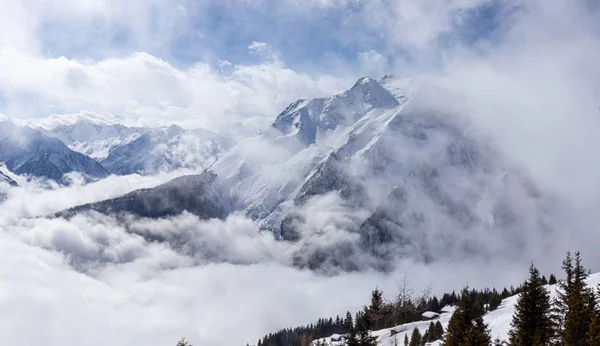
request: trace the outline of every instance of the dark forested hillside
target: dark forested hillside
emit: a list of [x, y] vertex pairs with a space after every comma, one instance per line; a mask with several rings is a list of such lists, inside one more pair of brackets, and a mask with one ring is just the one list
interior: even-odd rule
[[[427, 344], [449, 346], [600, 346], [600, 287], [592, 287], [588, 282], [589, 272], [583, 265], [579, 251], [574, 256], [569, 252], [562, 264], [564, 278], [559, 281], [553, 273], [547, 278], [532, 264], [529, 269], [529, 278], [516, 288], [512, 286], [501, 290], [487, 288], [479, 290], [465, 287], [459, 293], [453, 292], [446, 293], [439, 297], [430, 295], [428, 288], [417, 295], [405, 277], [401, 282], [395, 297], [392, 301], [384, 301], [382, 290], [376, 289], [372, 292], [370, 303], [353, 315], [349, 311], [342, 317], [319, 319], [316, 323], [301, 327], [284, 329], [264, 336], [254, 345], [261, 346], [287, 346], [330, 345], [349, 346], [377, 346], [377, 337], [372, 335], [370, 331], [390, 329], [387, 335], [404, 332], [404, 340], [393, 339], [396, 346], [402, 341], [405, 346], [422, 346]], [[503, 299], [510, 301], [514, 309], [507, 340], [491, 335], [491, 330], [482, 317], [501, 306]], [[447, 306], [452, 306], [450, 318], [445, 329], [436, 317]], [[418, 321], [428, 329], [408, 328]], [[324, 337], [331, 337], [329, 343], [324, 341]]]

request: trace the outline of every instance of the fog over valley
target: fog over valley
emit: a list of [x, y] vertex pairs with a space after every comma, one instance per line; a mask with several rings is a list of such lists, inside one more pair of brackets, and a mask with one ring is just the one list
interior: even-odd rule
[[581, 251], [591, 272], [600, 272], [597, 233], [600, 217], [600, 157], [595, 153], [600, 144], [600, 68], [595, 60], [600, 54], [600, 7], [591, 1], [450, 1], [444, 4], [412, 0], [337, 1], [135, 1], [124, 4], [113, 0], [73, 1], [4, 0], [0, 28], [13, 34], [0, 37], [0, 344], [43, 345], [174, 345], [183, 335], [194, 345], [243, 345], [271, 332], [362, 309], [374, 288], [383, 289], [385, 299], [395, 299], [401, 279], [408, 278], [417, 292], [430, 287], [432, 294], [457, 291], [466, 285], [477, 288], [519, 286], [525, 277], [532, 261], [542, 273], [558, 273], [566, 251]]

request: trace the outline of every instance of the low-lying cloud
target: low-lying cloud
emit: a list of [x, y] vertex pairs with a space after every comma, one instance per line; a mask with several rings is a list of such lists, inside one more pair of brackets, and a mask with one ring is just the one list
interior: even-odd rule
[[[86, 185], [74, 174], [72, 186], [63, 187], [15, 176], [20, 188], [0, 187], [8, 198], [0, 207], [0, 337], [1, 344], [90, 345], [170, 345], [184, 335], [196, 345], [242, 345], [279, 328], [313, 322], [317, 318], [360, 308], [368, 299], [370, 290], [377, 285], [391, 298], [397, 281], [406, 274], [419, 289], [431, 284], [434, 291], [457, 290], [466, 283], [474, 287], [518, 284], [532, 259], [546, 272], [557, 272], [564, 251], [580, 249], [589, 268], [598, 270], [597, 238], [600, 166], [596, 152], [600, 127], [598, 100], [600, 93], [598, 6], [589, 1], [556, 2], [529, 0], [501, 28], [499, 35], [471, 46], [457, 44], [442, 50], [440, 38], [454, 30], [455, 20], [481, 2], [456, 1], [440, 7], [429, 1], [375, 1], [360, 19], [368, 19], [369, 29], [386, 39], [387, 45], [361, 53], [356, 70], [343, 65], [334, 75], [314, 67], [311, 74], [289, 69], [276, 49], [263, 42], [248, 42], [249, 48], [265, 61], [247, 65], [223, 61], [217, 66], [202, 62], [190, 67], [180, 67], [146, 52], [92, 60], [71, 57], [55, 58], [39, 55], [40, 43], [35, 33], [42, 6], [33, 0], [35, 14], [18, 2], [8, 2], [13, 10], [0, 13], [0, 23], [18, 34], [0, 37], [0, 110], [8, 116], [44, 126], [91, 116], [132, 125], [180, 125], [213, 129], [243, 137], [267, 126], [287, 104], [299, 98], [330, 95], [351, 85], [357, 71], [379, 74], [390, 68], [402, 75], [412, 75], [464, 93], [477, 127], [494, 139], [505, 155], [525, 168], [540, 189], [553, 192], [561, 202], [561, 218], [552, 219], [554, 231], [549, 238], [532, 231], [520, 239], [526, 245], [514, 259], [502, 254], [515, 249], [509, 238], [479, 228], [472, 243], [496, 255], [425, 263], [396, 258], [393, 271], [384, 274], [368, 270], [330, 275], [293, 267], [294, 260], [318, 250], [330, 254], [344, 244], [346, 249], [356, 250], [355, 219], [365, 218], [361, 210], [351, 215], [334, 193], [309, 200], [299, 214], [312, 216], [302, 230], [306, 237], [299, 243], [278, 242], [271, 233], [260, 232], [253, 220], [235, 212], [223, 220], [201, 220], [189, 214], [158, 220], [131, 218], [125, 220], [95, 213], [81, 214], [70, 219], [42, 217], [73, 206], [114, 197], [141, 188], [154, 186], [186, 172], [181, 171], [149, 176], [112, 177]], [[112, 2], [92, 2], [80, 9], [79, 2], [70, 2], [68, 15], [104, 13], [107, 19], [115, 9]], [[258, 161], [278, 158], [283, 148], [265, 152], [260, 144], [248, 146]], [[137, 15], [137, 2], [117, 16], [121, 21]], [[348, 1], [312, 1], [322, 6], [350, 6]], [[342, 32], [347, 43], [371, 36]], [[532, 207], [518, 197], [509, 201], [526, 212]], [[444, 251], [442, 238], [424, 239]], [[41, 120], [30, 117], [55, 113], [54, 117]], [[151, 37], [135, 29], [134, 37]], [[52, 17], [65, 19], [54, 11]], [[368, 264], [369, 257], [357, 261]]]
[[[311, 322], [318, 317], [339, 314], [360, 308], [375, 285], [385, 290], [389, 298], [393, 297], [396, 282], [405, 274], [420, 288], [431, 285], [436, 292], [458, 287], [468, 281], [472, 285], [512, 282], [524, 272], [495, 261], [494, 276], [482, 277], [483, 267], [490, 269], [490, 263], [455, 263], [456, 267], [448, 276], [440, 276], [439, 272], [450, 272], [448, 265], [439, 263], [428, 266], [407, 261], [400, 263], [397, 272], [385, 274], [370, 272], [325, 276], [306, 270], [299, 270], [271, 258], [269, 254], [281, 245], [255, 233], [243, 235], [249, 221], [232, 217], [225, 221], [193, 222], [185, 215], [169, 221], [158, 221], [153, 225], [138, 225], [138, 230], [152, 228], [162, 235], [175, 225], [187, 224], [184, 229], [211, 229], [216, 233], [202, 235], [228, 263], [203, 263], [202, 252], [196, 252], [197, 258], [175, 251], [161, 243], [147, 243], [139, 236], [125, 232], [109, 220], [99, 220], [91, 216], [74, 218], [69, 222], [62, 220], [39, 220], [21, 223], [13, 228], [15, 233], [0, 233], [0, 279], [0, 306], [3, 311], [13, 311], [0, 317], [3, 340], [28, 344], [72, 345], [83, 343], [90, 345], [125, 345], [135, 342], [157, 345], [172, 344], [183, 335], [196, 344], [227, 345], [253, 342], [264, 333], [288, 326]], [[99, 259], [106, 262], [99, 266], [84, 268], [73, 265], [77, 261], [94, 261]], [[200, 238], [193, 241], [195, 246], [204, 241]], [[72, 331], [64, 332], [67, 323]]]

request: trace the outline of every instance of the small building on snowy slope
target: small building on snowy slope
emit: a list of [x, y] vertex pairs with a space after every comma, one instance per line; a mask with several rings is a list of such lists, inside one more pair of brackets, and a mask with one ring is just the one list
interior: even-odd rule
[[438, 319], [440, 316], [440, 314], [435, 312], [429, 311], [427, 311], [422, 314], [423, 321], [424, 320], [425, 321]]
[[332, 336], [331, 334], [330, 341], [333, 342], [342, 342], [344, 340], [344, 336], [342, 335], [337, 334], [333, 334]]
[[393, 336], [397, 334], [402, 332], [407, 331], [407, 327], [404, 325], [399, 325], [401, 326], [397, 326], [390, 329], [390, 336]]

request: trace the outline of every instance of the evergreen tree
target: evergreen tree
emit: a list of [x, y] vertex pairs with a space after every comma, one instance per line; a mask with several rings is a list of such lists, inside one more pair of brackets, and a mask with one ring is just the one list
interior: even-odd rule
[[504, 299], [510, 297], [511, 294], [510, 293], [507, 289], [506, 287], [505, 287], [502, 292], [501, 295], [502, 299]]
[[569, 252], [563, 263], [563, 268], [566, 274], [566, 279], [559, 284], [558, 298], [556, 302], [555, 317], [559, 325], [560, 341], [563, 345], [574, 346], [585, 346], [591, 320], [593, 307], [590, 307], [591, 296], [593, 293], [587, 286], [586, 281], [588, 274], [582, 264], [580, 253], [576, 251], [574, 261]]
[[424, 338], [426, 342], [431, 342], [437, 340], [436, 336], [435, 325], [433, 321], [429, 324], [428, 328], [423, 336], [423, 340]]
[[360, 328], [357, 334], [357, 336], [358, 346], [377, 346], [377, 337], [371, 336], [370, 331], [364, 328]]
[[347, 310], [346, 316], [343, 323], [344, 327], [344, 333], [348, 332], [354, 327], [353, 320], [352, 314], [348, 311]]
[[464, 342], [460, 346], [489, 346], [491, 343], [491, 336], [486, 324], [483, 322], [483, 318], [480, 316], [478, 316], [469, 328], [466, 335]]
[[193, 345], [189, 343], [186, 339], [182, 337], [180, 341], [177, 342], [176, 346], [191, 346]]
[[365, 315], [364, 310], [359, 310], [361, 311], [356, 312], [355, 316], [354, 323], [355, 328], [358, 328], [358, 326], [362, 326], [365, 327], [368, 323]]
[[502, 303], [502, 299], [501, 295], [497, 292], [495, 288], [494, 288], [490, 296], [489, 303], [488, 301], [489, 311], [491, 311], [496, 310], [500, 305]]
[[506, 342], [505, 341], [500, 339], [499, 336], [498, 337], [494, 339], [492, 345], [495, 346], [506, 346]]
[[537, 268], [532, 264], [529, 271], [531, 276], [527, 279], [522, 286], [522, 291], [517, 301], [511, 325], [511, 329], [509, 333], [509, 345], [514, 346], [535, 346], [536, 344], [549, 345], [553, 335], [553, 329], [551, 313], [550, 296], [543, 284]]
[[472, 346], [480, 344], [481, 340], [488, 340], [488, 346], [491, 341], [491, 338], [487, 330], [487, 326], [483, 323], [482, 315], [473, 305], [469, 292], [468, 287], [465, 287], [461, 294], [461, 299], [450, 320], [446, 334], [444, 346], [465, 346], [468, 339]]
[[434, 341], [442, 339], [444, 335], [444, 329], [440, 321], [437, 321], [435, 324], [434, 331], [435, 331], [434, 335], [435, 337]]
[[434, 312], [439, 312], [441, 307], [438, 299], [435, 295], [431, 300], [431, 302], [427, 305], [429, 305], [429, 309]]
[[409, 341], [408, 334], [405, 334], [404, 342], [404, 346], [409, 346]]
[[551, 274], [549, 278], [549, 282], [548, 280], [549, 285], [555, 285], [557, 282], [557, 280], [554, 274]]
[[600, 317], [598, 313], [599, 312], [597, 312], [592, 315], [589, 328], [587, 335], [586, 341], [588, 346], [600, 346]]
[[348, 346], [361, 346], [358, 340], [357, 333], [355, 328], [351, 328], [347, 335], [345, 339], [345, 345]]
[[411, 335], [409, 346], [420, 346], [421, 344], [421, 339], [422, 337], [418, 329], [418, 328], [415, 327]]
[[301, 338], [300, 346], [311, 346], [313, 345], [312, 341], [313, 337], [307, 334], [304, 334]]
[[480, 317], [484, 315], [485, 314], [485, 310], [481, 295], [476, 295], [476, 297], [474, 300], [473, 307], [472, 305], [473, 312], [473, 316], [476, 317]]
[[562, 268], [567, 278], [560, 280], [557, 284], [557, 295], [552, 304], [552, 313], [553, 321], [556, 333], [552, 341], [552, 345], [559, 346], [563, 346], [563, 341], [565, 317], [568, 306], [569, 295], [572, 285], [573, 266], [571, 253], [567, 252], [566, 256], [562, 263]]
[[598, 325], [598, 316], [600, 312], [598, 308], [597, 301], [597, 294], [593, 289], [587, 288], [585, 299], [587, 300], [584, 308], [583, 317], [585, 320], [585, 327], [586, 329], [584, 345], [591, 346], [595, 344], [599, 346], [598, 340], [600, 339], [600, 329]]
[[544, 276], [542, 276], [541, 279], [541, 284], [543, 285], [547, 285], [548, 283], [548, 281], [546, 277]]
[[370, 329], [377, 330], [382, 328], [384, 304], [383, 300], [382, 291], [377, 288], [372, 292], [371, 302], [370, 306], [365, 310], [365, 314], [367, 322], [365, 328]]

